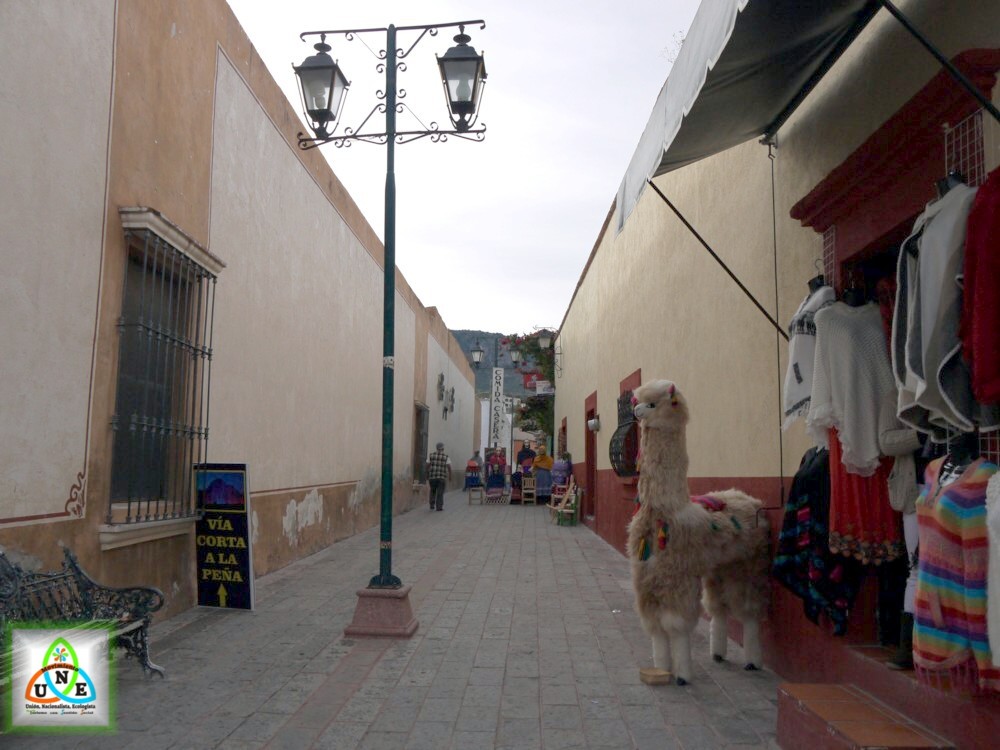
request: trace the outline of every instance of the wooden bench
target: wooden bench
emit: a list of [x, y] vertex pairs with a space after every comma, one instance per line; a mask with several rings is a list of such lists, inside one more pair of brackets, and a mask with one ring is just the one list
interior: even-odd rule
[[[29, 572], [11, 561], [4, 553], [0, 552], [0, 633], [4, 632], [8, 624], [22, 622], [35, 624], [52, 623], [54, 627], [64, 627], [68, 624], [100, 622], [110, 624], [113, 647], [124, 649], [127, 658], [136, 657], [148, 677], [154, 673], [164, 676], [164, 670], [150, 661], [148, 651], [148, 629], [152, 614], [163, 606], [165, 599], [158, 589], [151, 587], [114, 588], [98, 584], [84, 572], [70, 549], [64, 548], [64, 561], [61, 570], [50, 572]], [[6, 659], [16, 660], [16, 655], [0, 653], [0, 687], [17, 675], [10, 675]]]

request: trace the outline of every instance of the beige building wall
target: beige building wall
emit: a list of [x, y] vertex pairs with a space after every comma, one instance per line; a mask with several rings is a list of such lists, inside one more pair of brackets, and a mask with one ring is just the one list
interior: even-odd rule
[[[457, 343], [449, 336], [443, 344], [436, 336], [429, 336], [428, 341], [428, 385], [425, 397], [430, 410], [429, 417], [428, 446], [431, 451], [437, 442], [443, 442], [452, 463], [454, 480], [460, 475], [467, 459], [472, 455], [476, 405], [473, 382], [469, 378], [471, 371]], [[437, 383], [440, 375], [443, 375], [444, 400], [439, 400]], [[445, 418], [444, 413], [452, 389], [454, 389], [454, 405]], [[456, 362], [456, 353], [460, 359]]]
[[[319, 150], [300, 151], [294, 135], [303, 127], [223, 0], [0, 4], [0, 56], [9, 71], [0, 109], [0, 131], [11, 146], [0, 168], [0, 225], [8, 271], [0, 284], [0, 339], [14, 364], [0, 384], [0, 435], [6, 450], [0, 458], [0, 548], [43, 568], [58, 565], [63, 544], [76, 551], [87, 571], [108, 584], [155, 584], [167, 593], [167, 616], [194, 603], [194, 551], [191, 520], [106, 526], [110, 477], [125, 246], [119, 208], [149, 206], [221, 261], [215, 306], [208, 461], [247, 462], [253, 503], [254, 571], [262, 574], [378, 523], [380, 495], [383, 247]], [[406, 512], [418, 498], [411, 481], [414, 400], [426, 391], [428, 347], [447, 352], [457, 409], [448, 419], [460, 452], [472, 449], [471, 371], [435, 310], [425, 308], [396, 270], [393, 510]], [[14, 514], [60, 512], [75, 511], [74, 523], [40, 523], [25, 529], [4, 527]], [[52, 118], [53, 99], [73, 115]], [[60, 39], [54, 47], [37, 40]]]
[[0, 66], [5, 71], [0, 102], [0, 238], [0, 310], [0, 351], [4, 352], [0, 388], [0, 527], [74, 518], [83, 510], [70, 498], [82, 488], [85, 473], [96, 310], [101, 273], [113, 48], [115, 35], [115, 6], [103, 0], [86, 0], [75, 4], [0, 2], [0, 47]]
[[[776, 351], [775, 330], [652, 190], [647, 188], [620, 235], [615, 236], [616, 216], [599, 238], [559, 333], [564, 373], [557, 387], [556, 420], [568, 417], [568, 447], [577, 462], [584, 457], [583, 403], [596, 390], [603, 427], [597, 436], [598, 469], [610, 469], [608, 450], [615, 423], [619, 382], [641, 366], [643, 381], [664, 377], [676, 381], [691, 403], [692, 421], [689, 430], [690, 476], [759, 477], [779, 475], [778, 386], [787, 365], [787, 344], [782, 338]], [[806, 281], [817, 273], [816, 261], [822, 258], [822, 237], [789, 217], [791, 208], [940, 70], [939, 64], [884, 11], [874, 20], [778, 134], [778, 147], [774, 150], [776, 223], [772, 225], [771, 167], [766, 147], [752, 141], [654, 180], [779, 323], [786, 326], [807, 292]], [[949, 58], [968, 48], [1000, 48], [1000, 3], [924, 3], [911, 0], [900, 5], [920, 28], [933, 30], [934, 40]], [[800, 421], [782, 436], [784, 475], [792, 476], [808, 443]], [[987, 167], [1000, 163], [995, 126], [987, 124]], [[777, 238], [777, 307], [775, 303], [774, 231]]]
[[[778, 473], [778, 438], [772, 427], [779, 423], [775, 330], [654, 192], [647, 190], [621, 233], [616, 236], [614, 215], [598, 244], [560, 331], [563, 374], [557, 386], [556, 421], [568, 418], [568, 447], [577, 462], [584, 458], [583, 400], [596, 389], [602, 429], [597, 433], [597, 469], [611, 469], [607, 451], [616, 424], [619, 383], [640, 367], [643, 381], [665, 378], [676, 382], [691, 404], [692, 420], [688, 433], [692, 476], [770, 476]], [[657, 184], [761, 302], [774, 313], [773, 250], [770, 191], [770, 165], [766, 147], [750, 143], [659, 178]], [[732, 174], [741, 175], [740, 185], [733, 184]]]

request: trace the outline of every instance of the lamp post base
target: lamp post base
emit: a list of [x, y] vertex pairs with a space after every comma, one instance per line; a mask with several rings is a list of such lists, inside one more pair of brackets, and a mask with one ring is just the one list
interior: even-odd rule
[[343, 631], [346, 637], [386, 637], [409, 638], [418, 630], [418, 622], [414, 616], [408, 595], [412, 587], [407, 585], [397, 589], [365, 588], [357, 591], [358, 600], [352, 623]]

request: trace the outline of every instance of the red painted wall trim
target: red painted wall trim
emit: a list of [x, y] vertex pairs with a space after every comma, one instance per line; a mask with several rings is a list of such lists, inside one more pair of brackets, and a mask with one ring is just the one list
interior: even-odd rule
[[633, 390], [637, 388], [642, 384], [641, 373], [641, 368], [638, 368], [620, 382], [619, 391], [619, 396], [628, 390]]
[[[878, 249], [885, 243], [904, 239], [898, 236], [900, 225], [907, 227], [934, 195], [934, 181], [944, 176], [945, 169], [942, 124], [954, 125], [978, 109], [978, 103], [943, 69], [878, 129], [841, 164], [830, 172], [812, 191], [793, 206], [789, 215], [819, 232], [836, 225], [836, 258], [839, 263]], [[974, 49], [965, 51], [953, 58], [953, 62], [987, 96], [991, 95], [1000, 67], [1000, 49]]]

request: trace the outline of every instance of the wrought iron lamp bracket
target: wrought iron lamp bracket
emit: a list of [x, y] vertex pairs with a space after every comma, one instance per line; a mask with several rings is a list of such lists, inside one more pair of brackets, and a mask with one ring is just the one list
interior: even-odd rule
[[[311, 138], [301, 131], [297, 133], [298, 148], [307, 150], [330, 143], [338, 148], [349, 147], [356, 141], [384, 145], [388, 140], [388, 133], [359, 133], [375, 113], [385, 114], [387, 92], [380, 89], [375, 92], [380, 103], [376, 104], [358, 126], [345, 128], [343, 134]], [[477, 142], [484, 141], [486, 128], [441, 130], [436, 122], [432, 121], [429, 126], [425, 125], [411, 108], [403, 103], [397, 103], [396, 113], [404, 113], [404, 108], [425, 128], [421, 130], [396, 131], [394, 142], [400, 145], [429, 137], [432, 143], [447, 142], [449, 136]], [[396, 31], [420, 31], [419, 35], [405, 51], [400, 47], [395, 48], [396, 66], [400, 72], [407, 72], [407, 66], [404, 60], [425, 36], [437, 36], [440, 29], [478, 25], [481, 30], [486, 28], [485, 20], [477, 20], [422, 26], [406, 26], [396, 27]], [[299, 38], [303, 41], [312, 36], [342, 35], [349, 42], [358, 39], [378, 61], [376, 71], [381, 74], [385, 73], [388, 56], [387, 50], [381, 49], [377, 52], [362, 38], [362, 34], [388, 31], [387, 27], [365, 29], [310, 31], [301, 33]], [[397, 99], [404, 99], [408, 93], [400, 86], [396, 92]]]
[[[447, 142], [450, 136], [473, 141], [480, 142], [485, 139], [486, 127], [471, 131], [433, 129], [410, 131], [398, 131], [395, 135], [395, 143], [401, 145], [429, 137], [432, 143]], [[330, 143], [338, 148], [349, 147], [356, 141], [384, 145], [387, 141], [387, 133], [348, 134], [323, 138], [307, 138], [301, 130], [298, 134], [298, 147], [302, 150], [307, 150]]]

